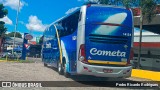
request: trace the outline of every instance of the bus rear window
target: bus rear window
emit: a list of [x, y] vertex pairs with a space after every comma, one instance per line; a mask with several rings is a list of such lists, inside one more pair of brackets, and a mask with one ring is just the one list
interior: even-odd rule
[[122, 25], [123, 23], [124, 27], [126, 24], [128, 27], [132, 27], [132, 19], [131, 21], [132, 16], [130, 11], [122, 8], [116, 8], [108, 7], [104, 7], [92, 6], [89, 8], [87, 8], [86, 17], [86, 24], [90, 24], [101, 23], [103, 24], [115, 26], [116, 25]]

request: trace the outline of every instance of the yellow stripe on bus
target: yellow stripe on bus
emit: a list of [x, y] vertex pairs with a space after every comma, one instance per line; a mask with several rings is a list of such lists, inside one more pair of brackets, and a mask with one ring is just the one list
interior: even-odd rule
[[56, 29], [57, 39], [58, 39], [58, 43], [60, 54], [60, 62], [62, 65], [62, 50], [60, 42], [59, 36], [56, 26], [54, 25]]
[[88, 60], [89, 63], [100, 64], [107, 64], [120, 65], [126, 65], [128, 63], [126, 62], [116, 62], [104, 61], [92, 60]]

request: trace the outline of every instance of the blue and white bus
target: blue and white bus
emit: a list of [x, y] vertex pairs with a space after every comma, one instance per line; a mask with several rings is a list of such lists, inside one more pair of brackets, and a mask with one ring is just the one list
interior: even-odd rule
[[66, 16], [52, 23], [44, 32], [44, 37], [42, 53], [42, 61], [44, 62], [44, 66], [50, 65], [57, 68], [59, 74], [64, 74], [64, 76], [68, 77], [68, 75], [90, 75], [102, 77], [121, 77], [125, 78], [131, 76], [132, 67], [130, 64], [132, 44], [133, 42], [133, 18], [132, 11], [129, 9], [111, 6], [99, 5], [94, 5], [88, 4], [90, 5], [84, 5], [77, 9], [73, 12]]

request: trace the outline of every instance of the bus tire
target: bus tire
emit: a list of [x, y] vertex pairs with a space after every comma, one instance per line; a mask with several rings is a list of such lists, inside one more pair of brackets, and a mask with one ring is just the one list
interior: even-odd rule
[[61, 76], [63, 73], [63, 67], [61, 63], [60, 64], [60, 59], [58, 62], [58, 66], [57, 70], [58, 68], [58, 72]]
[[63, 72], [65, 77], [68, 78], [70, 77], [70, 75], [67, 71], [66, 67], [66, 63], [65, 62], [63, 66], [64, 66]]
[[45, 62], [44, 65], [46, 68], [48, 66]]

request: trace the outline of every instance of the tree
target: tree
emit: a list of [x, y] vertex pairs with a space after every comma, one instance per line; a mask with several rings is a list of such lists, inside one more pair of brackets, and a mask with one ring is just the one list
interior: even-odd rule
[[86, 4], [84, 5], [89, 4], [99, 4], [112, 5], [118, 5], [119, 4], [121, 0], [89, 0], [83, 4]]
[[146, 20], [147, 18], [148, 23], [150, 23], [152, 19], [155, 15], [156, 4], [155, 0], [141, 0], [139, 3], [139, 7], [141, 12], [140, 15], [140, 33], [139, 46], [138, 59], [138, 63], [137, 68], [140, 68], [140, 64], [141, 50], [142, 35], [143, 22], [145, 18]]
[[[16, 32], [15, 35], [15, 37], [20, 38], [22, 38], [22, 35], [18, 32]], [[8, 33], [7, 36], [10, 37], [14, 37], [14, 32], [10, 32], [12, 33]]]
[[42, 36], [39, 40], [39, 44], [43, 45], [41, 44], [43, 44], [43, 40], [44, 36]]
[[138, 61], [137, 68], [140, 68], [140, 64], [141, 50], [142, 35], [143, 23], [145, 18], [149, 24], [150, 23], [154, 17], [156, 13], [155, 11], [156, 9], [157, 0], [131, 0], [134, 2], [130, 3], [129, 0], [122, 0], [126, 2], [123, 2], [123, 5], [126, 7], [133, 7], [133, 5], [136, 6], [138, 6], [140, 10], [140, 33], [139, 44], [138, 57]]
[[[4, 39], [5, 33], [7, 30], [7, 28], [3, 25], [6, 24], [2, 21], [0, 21], [0, 53], [2, 51], [1, 48], [2, 50], [2, 46]], [[0, 18], [2, 18], [8, 14], [8, 12], [6, 8], [5, 10], [3, 4], [0, 4]]]

